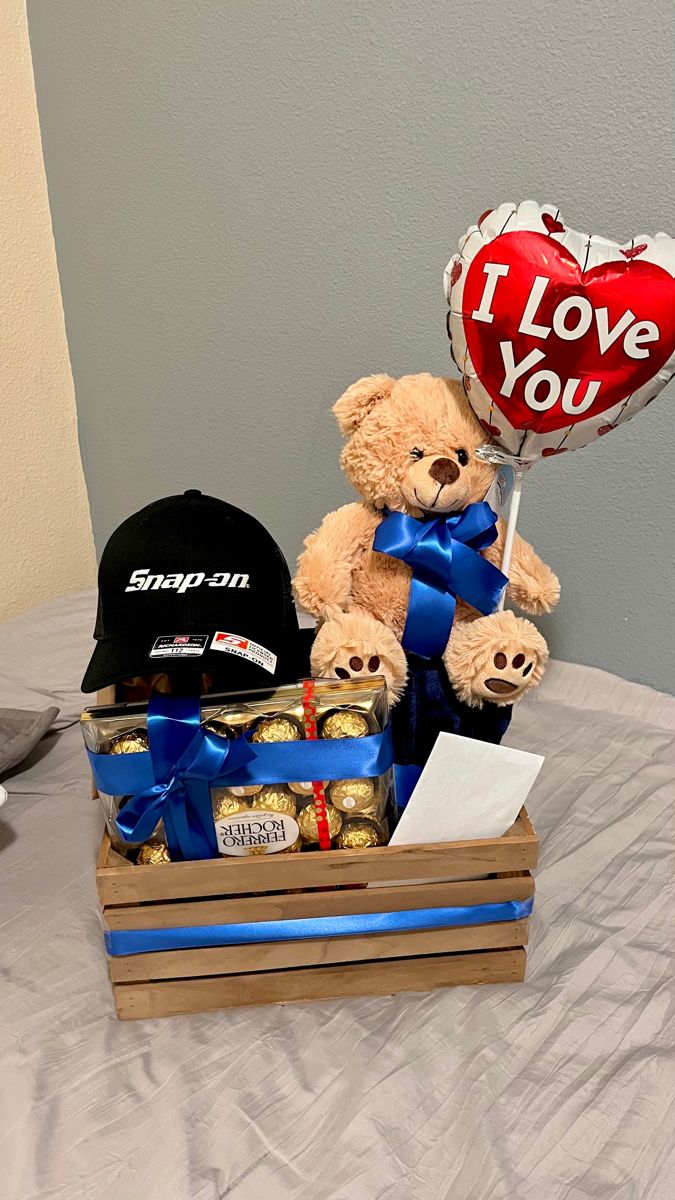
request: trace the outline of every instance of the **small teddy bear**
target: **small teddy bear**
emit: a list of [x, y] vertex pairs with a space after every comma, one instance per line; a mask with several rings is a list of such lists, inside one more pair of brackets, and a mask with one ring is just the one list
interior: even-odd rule
[[[343, 470], [363, 499], [326, 515], [319, 529], [306, 538], [293, 585], [299, 601], [320, 622], [312, 653], [312, 670], [316, 676], [344, 678], [383, 674], [392, 704], [403, 696], [410, 668], [435, 657], [436, 673], [432, 691], [445, 693], [437, 702], [473, 710], [471, 735], [498, 741], [508, 723], [507, 714], [492, 736], [474, 731], [483, 707], [509, 707], [540, 681], [548, 654], [546, 643], [532, 623], [508, 611], [493, 612], [505, 581], [497, 569], [502, 557], [504, 526], [483, 502], [498, 469], [476, 456], [475, 450], [489, 440], [470, 407], [460, 383], [428, 374], [407, 375], [397, 380], [384, 374], [363, 378], [349, 387], [333, 407], [340, 429], [347, 439], [340, 458]], [[516, 534], [506, 596], [532, 615], [550, 612], [559, 598], [560, 582], [527, 542]], [[428, 570], [446, 570], [434, 560], [451, 534], [457, 573], [455, 594], [425, 593]], [[435, 547], [416, 565], [414, 545], [431, 529]], [[411, 645], [410, 628], [413, 607], [416, 627]], [[483, 595], [483, 615], [479, 614], [476, 597]], [[427, 653], [435, 636], [436, 650]]]

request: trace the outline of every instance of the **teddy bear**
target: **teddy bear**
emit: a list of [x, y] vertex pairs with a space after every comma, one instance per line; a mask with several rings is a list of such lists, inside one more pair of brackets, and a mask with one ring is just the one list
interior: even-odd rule
[[[506, 579], [499, 573], [505, 529], [483, 501], [499, 469], [475, 455], [477, 448], [489, 440], [469, 405], [460, 382], [424, 373], [395, 378], [382, 373], [362, 378], [348, 388], [332, 409], [345, 439], [340, 465], [362, 499], [327, 515], [318, 529], [306, 538], [293, 585], [300, 604], [318, 620], [311, 661], [314, 675], [344, 679], [379, 674], [386, 680], [390, 702], [401, 707], [402, 696], [415, 707], [457, 709], [463, 716], [451, 729], [498, 742], [508, 722], [512, 705], [540, 682], [548, 655], [547, 645], [533, 623], [508, 611], [493, 611]], [[377, 548], [392, 521], [422, 529], [452, 526], [453, 537], [477, 513], [484, 526], [486, 510], [490, 526], [460, 548], [460, 565], [468, 563], [468, 572], [490, 572], [490, 598], [481, 616], [470, 587], [463, 591], [461, 569], [454, 599], [434, 592], [417, 613], [417, 637], [423, 643], [438, 614], [438, 600], [451, 605], [447, 642], [440, 621], [434, 654], [410, 641], [408, 623], [414, 588], [420, 588], [424, 600], [425, 563], [419, 572], [394, 545]], [[522, 610], [533, 615], [551, 612], [560, 595], [559, 579], [526, 541], [516, 534], [506, 596]]]

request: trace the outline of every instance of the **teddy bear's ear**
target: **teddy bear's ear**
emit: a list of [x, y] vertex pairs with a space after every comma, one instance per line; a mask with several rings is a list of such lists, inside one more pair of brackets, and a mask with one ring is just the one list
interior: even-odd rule
[[334, 405], [333, 410], [342, 434], [351, 435], [358, 427], [375, 404], [389, 397], [396, 381], [385, 374], [377, 374], [362, 378], [350, 386]]

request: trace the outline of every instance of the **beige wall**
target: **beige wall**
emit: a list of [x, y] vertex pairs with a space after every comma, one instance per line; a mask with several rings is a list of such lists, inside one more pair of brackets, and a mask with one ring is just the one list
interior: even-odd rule
[[95, 566], [90, 516], [78, 446], [76, 409], [65, 332], [40, 139], [24, 0], [1, 0], [0, 15], [0, 617], [93, 582]]

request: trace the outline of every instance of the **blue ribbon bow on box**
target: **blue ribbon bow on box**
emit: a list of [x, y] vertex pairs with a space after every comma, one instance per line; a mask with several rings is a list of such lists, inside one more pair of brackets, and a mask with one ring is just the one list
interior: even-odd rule
[[478, 552], [493, 544], [497, 537], [496, 523], [497, 517], [486, 501], [468, 505], [462, 513], [422, 521], [403, 513], [389, 511], [375, 533], [373, 549], [401, 560], [412, 568], [408, 613], [402, 639], [403, 648], [426, 659], [440, 656], [446, 648], [453, 622], [457, 596], [486, 615], [495, 610], [509, 579]]
[[122, 840], [134, 845], [147, 840], [163, 820], [170, 855], [173, 860], [213, 858], [219, 855], [210, 792], [212, 787], [278, 783], [299, 780], [329, 780], [376, 776], [385, 773], [394, 762], [390, 730], [360, 738], [251, 744], [245, 735], [231, 741], [205, 730], [200, 723], [200, 698], [156, 695], [149, 700], [147, 722], [149, 750], [124, 756], [87, 752], [98, 790], [108, 795], [132, 797], [119, 811], [116, 822]]

